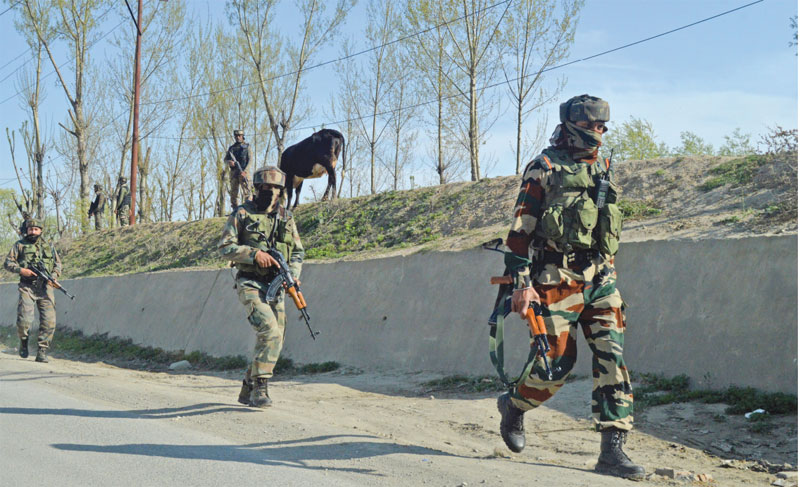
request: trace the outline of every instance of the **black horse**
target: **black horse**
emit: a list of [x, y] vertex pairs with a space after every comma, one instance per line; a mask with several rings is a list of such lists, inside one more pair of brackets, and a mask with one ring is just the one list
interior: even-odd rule
[[[335, 189], [336, 185], [335, 168], [340, 152], [345, 163], [345, 140], [341, 133], [332, 129], [322, 129], [309, 137], [285, 149], [281, 157], [279, 168], [286, 173], [287, 207], [296, 207], [299, 201], [299, 196], [303, 181], [310, 178], [318, 178], [327, 172], [328, 178], [328, 184], [321, 200], [328, 200], [329, 193], [332, 200], [336, 197]], [[296, 189], [294, 206], [291, 205], [292, 193]]]

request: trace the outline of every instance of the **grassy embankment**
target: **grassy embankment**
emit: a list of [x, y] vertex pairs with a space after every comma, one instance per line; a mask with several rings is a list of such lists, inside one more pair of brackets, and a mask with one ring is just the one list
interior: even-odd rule
[[[303, 204], [296, 209], [295, 216], [309, 261], [330, 259], [371, 257], [393, 252], [409, 252], [472, 248], [489, 239], [506, 234], [519, 185], [519, 176], [509, 176], [402, 191], [396, 191], [329, 202]], [[226, 266], [215, 250], [225, 218], [212, 218], [200, 221], [139, 224], [134, 227], [115, 228], [59, 242], [66, 278], [114, 275], [191, 267], [218, 268]], [[751, 183], [758, 170], [772, 163], [764, 156], [750, 156], [745, 158], [729, 160], [710, 158], [704, 176], [693, 182], [695, 188], [675, 187], [669, 191], [684, 192], [690, 189], [700, 194], [725, 185], [735, 192]], [[658, 216], [669, 209], [657, 200], [624, 198], [625, 192], [619, 204], [627, 221], [644, 220]], [[775, 204], [761, 211], [772, 214], [791, 210]], [[679, 158], [653, 161], [666, 167], [681, 163]], [[636, 186], [637, 181], [622, 178], [619, 182], [623, 188]], [[3, 272], [4, 281], [15, 277]], [[656, 170], [656, 176], [666, 171]]]

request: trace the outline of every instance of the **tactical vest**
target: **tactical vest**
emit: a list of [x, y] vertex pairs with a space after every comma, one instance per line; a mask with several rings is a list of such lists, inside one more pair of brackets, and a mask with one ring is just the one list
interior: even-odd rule
[[45, 269], [51, 274], [55, 268], [55, 255], [53, 247], [46, 241], [41, 238], [35, 243], [30, 243], [23, 239], [19, 241], [21, 248], [18, 257], [18, 264], [23, 268], [27, 267], [32, 264], [40, 261], [44, 263]]
[[[289, 224], [292, 217], [291, 212], [283, 208], [279, 208], [278, 212], [270, 214], [257, 213], [253, 204], [249, 202], [241, 207], [246, 210], [246, 215], [240, 218], [239, 225], [239, 244], [249, 246], [264, 251], [274, 246], [284, 257], [288, 263], [295, 244]], [[272, 268], [262, 268], [254, 264], [236, 263], [236, 268], [245, 273], [254, 274], [269, 279], [276, 274], [276, 270]], [[267, 241], [257, 232], [261, 232], [267, 236]]]
[[611, 182], [604, 207], [600, 210], [595, 203], [597, 188], [601, 176], [606, 173], [609, 164], [607, 160], [599, 160], [593, 164], [573, 161], [565, 151], [548, 148], [538, 158], [539, 162], [548, 172], [541, 218], [537, 223], [535, 235], [562, 252], [593, 249], [613, 256], [618, 249], [622, 225], [622, 213], [616, 204], [621, 188]]

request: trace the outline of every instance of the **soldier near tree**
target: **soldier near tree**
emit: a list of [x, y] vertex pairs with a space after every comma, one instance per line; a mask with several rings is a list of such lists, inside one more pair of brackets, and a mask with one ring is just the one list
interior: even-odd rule
[[549, 379], [540, 356], [530, 374], [518, 383], [511, 392], [498, 397], [498, 408], [501, 414], [500, 434], [510, 449], [519, 453], [525, 446], [523, 413], [541, 405], [562, 387], [576, 360], [576, 341], [580, 330], [592, 351], [593, 386], [591, 408], [595, 428], [601, 432], [601, 453], [595, 469], [601, 472], [632, 479], [643, 479], [644, 468], [634, 463], [621, 449], [633, 424], [633, 397], [629, 374], [623, 359], [623, 347], [626, 325], [623, 300], [617, 288], [614, 261], [622, 226], [622, 215], [616, 203], [620, 189], [612, 181], [602, 197], [598, 197], [601, 180], [610, 178], [610, 160], [598, 160], [598, 152], [610, 113], [608, 102], [596, 97], [581, 94], [560, 105], [560, 122], [551, 139], [551, 145], [525, 167], [507, 240], [506, 267], [513, 280], [512, 311], [524, 314], [532, 302], [541, 303], [550, 351], [547, 355], [552, 365], [553, 376]]
[[87, 215], [90, 217], [94, 216], [96, 230], [101, 230], [104, 225], [104, 214], [106, 202], [106, 198], [99, 183], [95, 184], [94, 188], [96, 196], [94, 200], [91, 204]]
[[120, 226], [129, 226], [131, 197], [129, 188], [127, 182], [127, 178], [121, 176], [118, 181], [118, 186], [115, 195], [115, 199], [116, 215]]
[[54, 247], [42, 237], [42, 225], [34, 219], [27, 219], [25, 236], [13, 245], [5, 260], [4, 267], [10, 272], [20, 275], [18, 308], [16, 321], [18, 334], [20, 340], [19, 355], [23, 358], [28, 358], [28, 340], [29, 332], [35, 316], [35, 308], [39, 311], [38, 348], [36, 362], [48, 362], [47, 353], [53, 338], [56, 324], [54, 289], [47, 280], [39, 279], [30, 267], [36, 265], [40, 265], [57, 280], [61, 273], [61, 261]]
[[291, 212], [282, 206], [286, 180], [285, 174], [276, 167], [268, 166], [257, 169], [253, 179], [255, 198], [238, 207], [228, 218], [218, 247], [221, 255], [234, 263], [238, 271], [236, 277], [236, 287], [240, 301], [244, 305], [248, 320], [256, 333], [256, 343], [253, 359], [245, 374], [238, 401], [251, 406], [263, 408], [272, 405], [268, 392], [268, 380], [272, 375], [283, 345], [285, 325], [284, 291], [282, 289], [273, 302], [266, 299], [268, 285], [278, 274], [278, 262], [265, 251], [275, 248], [282, 254], [295, 278], [299, 279], [305, 253]]
[[228, 164], [230, 172], [229, 173], [230, 180], [229, 193], [232, 208], [234, 212], [239, 205], [238, 200], [240, 187], [243, 198], [246, 201], [252, 199], [252, 187], [248, 178], [247, 168], [249, 164], [250, 157], [249, 152], [249, 144], [244, 141], [244, 131], [236, 129], [233, 133], [235, 139], [235, 143], [229, 147], [224, 160]]

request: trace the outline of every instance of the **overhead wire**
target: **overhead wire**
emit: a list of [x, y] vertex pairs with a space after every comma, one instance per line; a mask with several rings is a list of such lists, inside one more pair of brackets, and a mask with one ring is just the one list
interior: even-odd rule
[[[449, 20], [422, 30], [348, 55], [326, 61], [300, 69], [273, 76], [264, 80], [265, 83], [285, 77], [294, 75], [324, 66], [344, 61], [409, 39], [415, 37], [419, 36], [439, 28], [505, 4], [509, 4], [514, 0], [504, 0], [450, 20]], [[243, 83], [238, 86], [191, 95], [147, 102], [143, 102], [142, 105], [150, 105], [184, 100], [222, 93], [239, 89], [257, 84], [259, 82], [250, 82], [248, 83]]]
[[[554, 66], [541, 70], [541, 73], [548, 72], [586, 61], [647, 42], [709, 21], [763, 2], [765, 0], [755, 0], [755, 1], [673, 29], [610, 49], [585, 57]], [[362, 116], [307, 126], [292, 128], [287, 131], [299, 131], [312, 130], [322, 126], [337, 125], [369, 118], [376, 116], [381, 116], [421, 107], [437, 102], [438, 98], [415, 104]], [[481, 91], [494, 88], [538, 74], [539, 72], [486, 85], [480, 88]], [[212, 136], [200, 136], [184, 137], [150, 136], [150, 138], [157, 139], [180, 140], [212, 139]], [[454, 94], [443, 98], [448, 100], [462, 95]], [[252, 134], [260, 136], [269, 135], [270, 132]]]

